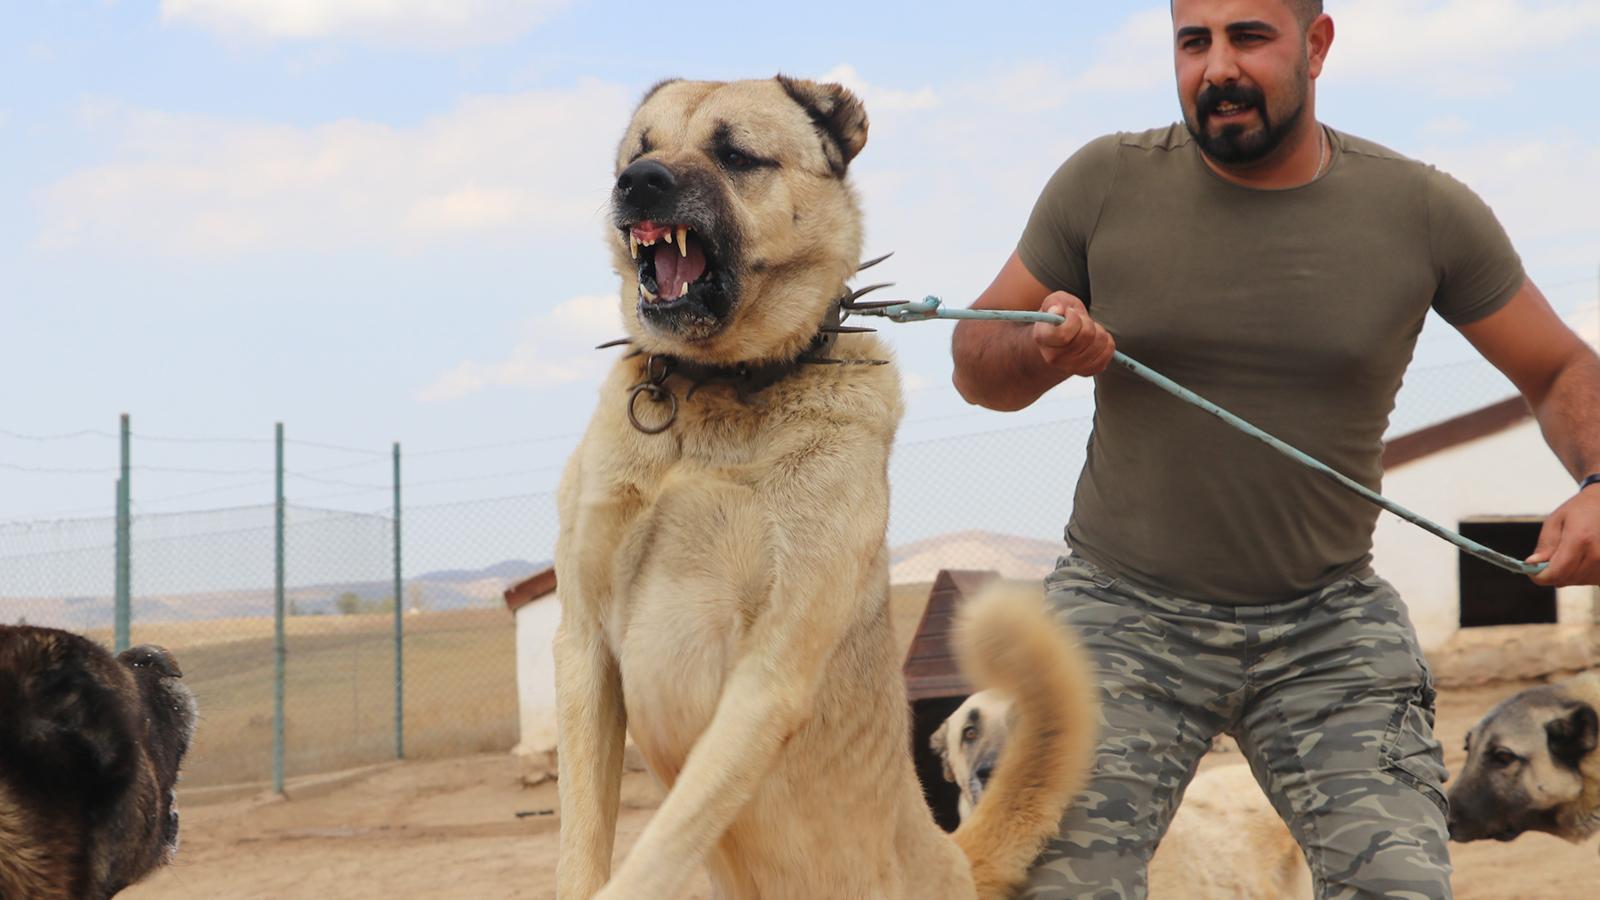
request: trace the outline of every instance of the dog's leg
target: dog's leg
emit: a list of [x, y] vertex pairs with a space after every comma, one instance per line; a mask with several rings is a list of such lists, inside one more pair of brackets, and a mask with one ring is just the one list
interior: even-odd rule
[[557, 896], [563, 900], [589, 900], [605, 883], [610, 870], [623, 764], [625, 715], [619, 669], [595, 623], [570, 618], [565, 612], [554, 645], [556, 665], [559, 725], [558, 744], [558, 783], [560, 806], [560, 852], [557, 871]]
[[808, 721], [816, 694], [837, 645], [863, 611], [864, 604], [881, 591], [872, 581], [884, 578], [882, 551], [887, 511], [887, 486], [879, 479], [858, 476], [859, 459], [883, 458], [885, 447], [846, 452], [834, 434], [825, 438], [791, 435], [795, 450], [767, 466], [766, 481], [756, 487], [768, 511], [774, 575], [770, 603], [752, 626], [745, 652], [729, 674], [712, 720], [691, 751], [675, 785], [602, 895], [605, 900], [675, 897], [771, 771], [787, 741]]
[[606, 642], [602, 615], [612, 596], [610, 563], [617, 536], [638, 509], [637, 498], [628, 491], [618, 492], [611, 501], [579, 506], [581, 475], [580, 453], [564, 475], [558, 495], [562, 524], [555, 555], [562, 602], [562, 615], [554, 643], [558, 716], [558, 785], [560, 808], [560, 852], [557, 869], [557, 896], [563, 900], [590, 900], [605, 883], [609, 874], [620, 795], [626, 721], [623, 689], [618, 662]]

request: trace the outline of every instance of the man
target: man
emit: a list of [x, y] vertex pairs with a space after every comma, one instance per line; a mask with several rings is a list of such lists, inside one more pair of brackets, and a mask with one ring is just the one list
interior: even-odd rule
[[[1016, 251], [974, 307], [1054, 311], [1066, 318], [1060, 326], [965, 322], [954, 333], [955, 384], [966, 399], [994, 409], [1020, 409], [1069, 376], [1096, 377], [1096, 422], [1066, 535], [1074, 552], [1047, 581], [1052, 601], [1097, 655], [1105, 725], [1093, 781], [1036, 865], [1025, 898], [1144, 897], [1146, 865], [1213, 734], [1234, 733], [1258, 778], [1306, 852], [1321, 897], [1450, 897], [1442, 757], [1432, 733], [1434, 689], [1403, 606], [1390, 585], [1371, 573], [1369, 552], [1377, 508], [1108, 363], [1116, 347], [1369, 486], [1378, 487], [1386, 418], [1429, 307], [1452, 323], [1521, 390], [1561, 462], [1580, 481], [1600, 470], [1600, 359], [1561, 323], [1531, 281], [1490, 210], [1467, 189], [1439, 171], [1316, 122], [1314, 87], [1335, 34], [1319, 0], [1174, 0], [1175, 68], [1185, 125], [1097, 139], [1069, 159], [1044, 188]], [[1548, 561], [1542, 585], [1600, 583], [1600, 486], [1587, 486], [1549, 516], [1532, 561]]]

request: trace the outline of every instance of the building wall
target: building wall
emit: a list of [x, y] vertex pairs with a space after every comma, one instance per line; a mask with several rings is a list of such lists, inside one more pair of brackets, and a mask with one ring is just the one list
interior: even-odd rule
[[556, 720], [555, 670], [552, 646], [559, 621], [561, 607], [557, 595], [550, 595], [523, 606], [516, 611], [517, 673], [521, 739], [513, 752], [523, 758], [523, 776], [526, 781], [536, 782], [555, 773], [550, 770], [557, 744]]
[[[1457, 531], [1461, 520], [1475, 516], [1545, 516], [1573, 495], [1574, 483], [1545, 444], [1532, 418], [1512, 428], [1417, 460], [1385, 473], [1383, 494], [1424, 517]], [[1375, 566], [1379, 574], [1393, 583], [1406, 601], [1424, 650], [1433, 650], [1447, 641], [1459, 628], [1458, 548], [1386, 512], [1380, 519], [1374, 538]], [[1557, 591], [1561, 621], [1589, 621], [1594, 611], [1594, 588], [1573, 588]]]

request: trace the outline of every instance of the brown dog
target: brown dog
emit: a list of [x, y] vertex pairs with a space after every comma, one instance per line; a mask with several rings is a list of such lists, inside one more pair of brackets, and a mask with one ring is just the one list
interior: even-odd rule
[[[556, 561], [564, 603], [556, 650], [560, 740], [561, 847], [557, 895], [567, 900], [674, 897], [699, 865], [707, 865], [720, 898], [960, 898], [1004, 896], [1022, 877], [1086, 772], [1097, 720], [1092, 681], [1074, 643], [1047, 617], [1038, 591], [974, 601], [960, 645], [975, 680], [1004, 687], [1018, 699], [1015, 764], [1002, 759], [991, 787], [1005, 813], [976, 817], [950, 840], [925, 806], [907, 746], [908, 706], [888, 614], [887, 457], [902, 410], [898, 378], [875, 336], [839, 329], [840, 301], [861, 259], [861, 221], [846, 170], [867, 139], [866, 111], [844, 87], [781, 78], [729, 83], [669, 81], [651, 91], [636, 112], [618, 149], [611, 242], [629, 340], [638, 354], [619, 360], [601, 389], [599, 405], [561, 481]], [[669, 794], [614, 876], [610, 875], [625, 729]]]
[[1466, 842], [1488, 838], [1508, 841], [1527, 831], [1547, 832], [1576, 843], [1600, 832], [1600, 688], [1600, 673], [1588, 673], [1558, 683], [1524, 690], [1491, 709], [1467, 734], [1468, 757], [1449, 794], [1451, 839]]
[[192, 694], [176, 680], [182, 675], [170, 654], [156, 646], [136, 646], [115, 657], [94, 641], [68, 632], [25, 626], [0, 626], [0, 896], [9, 900], [99, 900], [110, 897], [170, 859], [177, 847], [178, 819], [172, 792], [197, 719]]
[[[1150, 862], [1148, 872], [1149, 897], [1160, 900], [1311, 900], [1314, 885], [1303, 853], [1245, 765], [1221, 765], [1199, 772], [1189, 785], [1167, 831]], [[1009, 743], [1013, 716], [1011, 703], [1001, 692], [986, 690], [972, 694], [932, 735], [930, 745], [943, 762], [945, 777], [960, 787], [959, 810], [964, 821], [978, 807], [986, 792], [996, 762]]]

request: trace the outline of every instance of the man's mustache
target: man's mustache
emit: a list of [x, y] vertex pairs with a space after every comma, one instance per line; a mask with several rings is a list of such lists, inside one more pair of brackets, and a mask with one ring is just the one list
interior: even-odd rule
[[1221, 86], [1208, 85], [1196, 97], [1196, 113], [1202, 120], [1217, 111], [1217, 107], [1226, 102], [1230, 102], [1236, 105], [1250, 106], [1264, 111], [1264, 97], [1260, 89], [1253, 86], [1236, 83], [1232, 83]]

